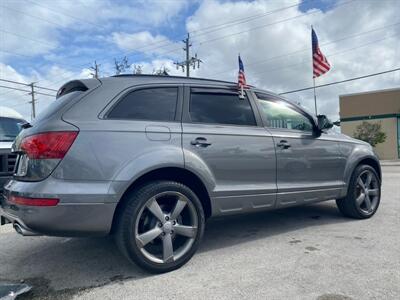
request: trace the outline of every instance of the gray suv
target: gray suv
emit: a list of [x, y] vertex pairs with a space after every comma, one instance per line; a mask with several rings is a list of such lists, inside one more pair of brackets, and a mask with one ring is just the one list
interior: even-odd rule
[[13, 146], [14, 152], [18, 154], [14, 177], [5, 187], [5, 194], [0, 211], [2, 224], [11, 222], [18, 233], [25, 235], [82, 236], [113, 234], [119, 248], [129, 260], [152, 272], [166, 272], [180, 267], [190, 259], [198, 247], [204, 231], [205, 221], [210, 217], [269, 210], [335, 199], [339, 209], [345, 216], [361, 219], [369, 218], [376, 212], [380, 202], [381, 180], [380, 164], [370, 144], [331, 131], [332, 123], [324, 115], [315, 118], [298, 106], [273, 93], [251, 87], [245, 91], [245, 97], [239, 97], [236, 84], [228, 82], [200, 79], [164, 76], [129, 75], [67, 82], [59, 91], [56, 101], [31, 124], [19, 134]]

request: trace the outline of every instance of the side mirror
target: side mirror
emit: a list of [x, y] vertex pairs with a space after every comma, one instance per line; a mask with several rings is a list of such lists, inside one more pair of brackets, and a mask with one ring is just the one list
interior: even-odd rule
[[334, 124], [324, 115], [319, 115], [317, 116], [318, 124], [318, 129], [322, 131], [323, 130], [332, 128]]

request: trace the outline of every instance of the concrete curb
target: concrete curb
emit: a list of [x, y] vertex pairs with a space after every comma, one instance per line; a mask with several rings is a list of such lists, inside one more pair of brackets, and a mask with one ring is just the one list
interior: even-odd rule
[[381, 166], [400, 166], [400, 160], [381, 160], [380, 162]]

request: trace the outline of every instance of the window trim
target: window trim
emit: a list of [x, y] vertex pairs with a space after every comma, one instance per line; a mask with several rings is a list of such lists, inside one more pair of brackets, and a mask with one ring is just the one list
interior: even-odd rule
[[[263, 124], [264, 127], [269, 130], [279, 131], [296, 132], [294, 133], [310, 134], [314, 135], [316, 131], [317, 127], [317, 126], [313, 117], [305, 111], [298, 107], [293, 104], [285, 99], [276, 96], [265, 92], [259, 91], [254, 91], [253, 90], [254, 98], [259, 109], [259, 113], [260, 113]], [[305, 117], [309, 120], [312, 126], [312, 130], [310, 131], [300, 130], [296, 129], [280, 128], [268, 127], [266, 123], [267, 121], [265, 116], [262, 112], [262, 108], [260, 103], [258, 102], [260, 101], [267, 101], [277, 103], [284, 103], [290, 108], [299, 113]], [[271, 98], [267, 99], [261, 99], [257, 97], [257, 93], [266, 95]]]
[[[117, 121], [133, 121], [162, 122], [172, 122], [176, 123], [181, 121], [182, 108], [183, 96], [183, 86], [175, 83], [176, 84], [145, 84], [126, 88], [120, 92], [104, 107], [103, 111], [99, 114], [99, 118], [104, 120]], [[110, 118], [109, 115], [116, 105], [122, 101], [128, 94], [133, 93], [137, 91], [149, 89], [157, 89], [160, 88], [177, 88], [177, 99], [175, 109], [175, 117], [171, 120], [158, 120], [140, 119], [118, 118]]]
[[262, 123], [259, 117], [257, 109], [252, 100], [252, 96], [249, 90], [245, 90], [246, 96], [250, 106], [255, 121], [255, 125], [226, 124], [224, 123], [214, 123], [196, 122], [191, 119], [190, 112], [191, 89], [196, 89], [203, 90], [198, 93], [211, 93], [206, 90], [214, 90], [214, 94], [225, 94], [230, 95], [235, 94], [236, 90], [235, 87], [225, 86], [217, 86], [209, 85], [205, 86], [201, 85], [185, 85], [184, 100], [184, 104], [182, 118], [182, 122], [186, 123], [202, 125], [218, 126], [231, 127], [242, 127], [253, 128], [262, 127]]

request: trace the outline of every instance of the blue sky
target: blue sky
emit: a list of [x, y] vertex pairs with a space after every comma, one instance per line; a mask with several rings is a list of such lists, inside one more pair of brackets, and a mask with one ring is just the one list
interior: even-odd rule
[[[14, 68], [23, 73], [28, 73], [34, 70], [42, 71], [55, 62], [59, 65], [73, 70], [77, 70], [91, 65], [95, 57], [100, 63], [113, 63], [114, 58], [120, 59], [127, 53], [131, 63], [145, 61], [150, 61], [154, 56], [139, 52], [133, 53], [116, 48], [114, 43], [106, 38], [114, 32], [127, 32], [131, 33], [138, 32], [145, 30], [154, 35], [162, 35], [167, 37], [172, 40], [180, 41], [186, 34], [185, 20], [193, 15], [201, 3], [197, 1], [189, 1], [172, 20], [168, 20], [160, 26], [151, 26], [140, 24], [140, 22], [135, 21], [137, 16], [132, 16], [132, 19], [114, 19], [108, 20], [106, 24], [97, 24], [92, 20], [86, 20], [75, 15], [71, 12], [65, 11], [52, 4], [44, 2], [27, 2], [37, 8], [47, 9], [49, 16], [38, 20], [50, 24], [58, 24], [57, 18], [61, 16], [71, 16], [72, 20], [76, 21], [73, 27], [66, 27], [60, 26], [54, 34], [57, 38], [58, 46], [49, 53], [45, 55], [28, 56], [18, 56], [18, 49], [15, 50], [15, 55], [18, 59], [12, 56], [5, 59], [6, 62], [12, 60]], [[299, 11], [306, 12], [312, 9], [319, 9], [325, 12], [334, 7], [336, 0], [303, 0], [299, 7]], [[17, 16], [23, 16], [24, 11], [20, 8], [15, 8], [12, 1], [6, 0], [6, 4], [3, 7], [3, 13], [12, 12]], [[29, 19], [36, 21], [35, 14], [25, 15], [29, 21]], [[22, 32], [21, 40], [31, 37], [26, 32]], [[123, 5], [127, 2], [119, 0], [112, 2], [116, 5]], [[46, 43], [45, 40], [34, 38], [36, 43]], [[157, 44], [153, 46], [156, 47], [161, 44]], [[171, 56], [166, 55], [166, 57], [175, 57]]]
[[[259, 0], [251, 1], [235, 0], [137, 0], [133, 1], [111, 0], [3, 0], [0, 4], [0, 77], [28, 83], [34, 81], [40, 85], [56, 89], [67, 80], [90, 77], [89, 67], [96, 60], [100, 65], [100, 76], [114, 75], [114, 58], [120, 59], [126, 54], [130, 63], [141, 65], [145, 73], [152, 73], [155, 68], [167, 67], [172, 75], [183, 75], [181, 70], [177, 71], [173, 63], [184, 58], [182, 39], [190, 32], [192, 37], [191, 54], [197, 53], [204, 62], [200, 69], [192, 71], [192, 75], [196, 76], [235, 81], [237, 76], [237, 53], [241, 53], [249, 83], [276, 92], [282, 92], [312, 85], [310, 54], [310, 24], [316, 28], [322, 51], [326, 54], [332, 65], [331, 71], [316, 81], [321, 84], [396, 67], [400, 56], [400, 24], [396, 24], [400, 7], [400, 0], [304, 0], [299, 4], [298, 0]], [[338, 95], [343, 94], [399, 86], [400, 79], [396, 73], [378, 78], [317, 90], [322, 112], [334, 118], [338, 117]], [[14, 107], [29, 119], [30, 109], [27, 93], [0, 89], [0, 106]], [[313, 102], [311, 93], [303, 92], [289, 95], [290, 99], [312, 109]], [[38, 111], [43, 110], [53, 99], [39, 96]]]

